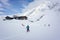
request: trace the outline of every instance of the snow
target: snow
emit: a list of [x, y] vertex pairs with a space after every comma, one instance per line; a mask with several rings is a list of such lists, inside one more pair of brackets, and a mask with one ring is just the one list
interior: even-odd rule
[[[18, 20], [12, 19], [14, 20], [9, 20], [3, 21], [3, 20], [6, 15], [4, 16], [5, 15], [1, 16], [0, 17], [0, 40], [60, 40], [59, 36], [60, 38], [60, 14], [58, 15], [59, 12], [54, 11], [55, 9], [55, 7], [53, 11], [53, 9], [49, 10], [51, 9], [45, 9], [49, 7], [44, 8], [42, 8], [47, 10], [41, 11], [43, 9], [39, 10], [40, 7], [39, 6], [35, 8], [30, 11], [33, 13], [29, 14], [31, 12], [29, 11], [26, 13], [21, 15], [26, 15], [26, 17], [29, 13], [28, 20]], [[26, 26], [29, 25], [30, 27], [30, 32], [26, 32]], [[30, 22], [29, 20], [33, 21], [35, 22]], [[35, 21], [38, 19], [39, 19], [39, 21]], [[42, 17], [40, 16], [45, 15]], [[21, 25], [24, 24], [24, 26]], [[40, 17], [41, 17], [41, 18], [40, 19]]]

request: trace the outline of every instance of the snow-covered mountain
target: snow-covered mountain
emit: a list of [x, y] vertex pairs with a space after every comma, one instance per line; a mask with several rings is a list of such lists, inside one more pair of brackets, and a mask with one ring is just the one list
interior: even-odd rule
[[29, 20], [35, 20], [35, 21], [40, 18], [47, 14], [48, 13], [44, 13], [47, 11], [51, 11], [51, 10], [55, 11], [56, 10], [57, 12], [58, 8], [57, 10], [55, 9], [60, 7], [59, 4], [60, 3], [55, 2], [57, 3], [54, 3], [50, 1], [45, 1], [41, 3], [39, 4], [41, 5], [36, 6], [38, 7], [35, 7], [32, 9], [23, 14], [23, 15], [28, 16]]
[[[25, 13], [24, 13], [20, 15], [24, 15], [28, 17], [28, 20], [7, 20], [7, 21], [4, 21], [2, 20], [6, 15], [5, 16], [0, 16], [0, 40], [60, 40], [60, 14], [58, 15], [59, 12], [55, 11], [56, 8], [55, 8], [55, 6], [51, 10], [50, 7], [52, 7], [52, 3], [51, 6], [50, 6], [50, 2], [48, 2], [46, 3], [46, 2], [41, 3], [42, 4], [32, 9], [32, 10], [30, 10]], [[26, 32], [26, 27], [28, 25], [30, 26], [30, 32]], [[16, 14], [18, 16], [19, 14]], [[12, 16], [12, 15], [9, 15], [9, 16]], [[32, 22], [32, 21], [34, 21]], [[22, 24], [24, 24], [22, 25]], [[49, 4], [49, 5], [48, 4]], [[57, 7], [57, 6], [56, 6]], [[23, 25], [24, 25], [24, 26]]]

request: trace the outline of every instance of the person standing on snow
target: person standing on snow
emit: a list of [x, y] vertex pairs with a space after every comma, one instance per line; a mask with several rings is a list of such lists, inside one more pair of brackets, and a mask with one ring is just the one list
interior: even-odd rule
[[29, 29], [29, 25], [27, 25], [26, 28], [27, 28], [27, 32], [31, 31]]

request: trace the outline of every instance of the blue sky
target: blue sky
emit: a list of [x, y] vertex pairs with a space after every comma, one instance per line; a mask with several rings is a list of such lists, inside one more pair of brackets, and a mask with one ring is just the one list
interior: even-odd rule
[[[39, 6], [41, 2], [45, 1], [58, 2], [60, 3], [60, 0], [56, 1], [58, 0], [0, 0], [0, 15], [7, 15], [19, 13], [23, 13], [27, 11], [32, 9], [33, 8]], [[26, 11], [25, 11], [25, 10], [26, 10]]]
[[23, 8], [24, 10], [26, 6], [27, 7], [31, 2], [34, 2], [34, 0], [0, 0], [0, 15], [7, 15], [19, 13], [23, 12]]

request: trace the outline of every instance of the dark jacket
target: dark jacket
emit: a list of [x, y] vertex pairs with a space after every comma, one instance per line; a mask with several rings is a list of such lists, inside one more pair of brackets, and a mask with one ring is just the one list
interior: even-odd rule
[[26, 28], [27, 28], [28, 31], [29, 29], [29, 25], [28, 24]]

